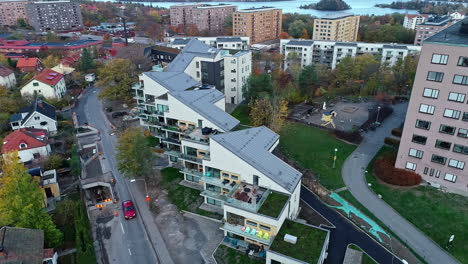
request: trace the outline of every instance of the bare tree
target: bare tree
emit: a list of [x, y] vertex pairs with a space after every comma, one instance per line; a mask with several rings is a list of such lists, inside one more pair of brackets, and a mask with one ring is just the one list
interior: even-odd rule
[[149, 47], [148, 45], [140, 44], [129, 44], [128, 46], [122, 47], [117, 50], [117, 54], [116, 58], [127, 59], [131, 61], [135, 66], [138, 72], [150, 71], [152, 64], [151, 59], [145, 56], [144, 51], [145, 48]]

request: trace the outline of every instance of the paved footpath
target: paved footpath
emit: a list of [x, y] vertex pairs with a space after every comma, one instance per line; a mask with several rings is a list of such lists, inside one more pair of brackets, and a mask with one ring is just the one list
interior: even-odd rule
[[348, 189], [356, 199], [388, 227], [401, 239], [429, 264], [446, 264], [459, 263], [455, 258], [448, 253], [399, 214], [391, 207], [377, 196], [373, 191], [369, 189], [365, 177], [365, 170], [370, 162], [384, 144], [384, 138], [391, 135], [391, 130], [396, 127], [399, 127], [404, 120], [406, 114], [407, 104], [396, 104], [393, 114], [388, 119], [383, 122], [382, 126], [373, 131], [367, 133], [363, 141], [355, 151], [347, 158], [342, 169], [342, 177]]

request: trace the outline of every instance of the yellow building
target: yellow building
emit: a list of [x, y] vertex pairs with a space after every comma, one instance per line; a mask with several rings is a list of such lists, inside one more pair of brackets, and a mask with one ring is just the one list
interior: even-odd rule
[[282, 10], [274, 7], [262, 7], [258, 8], [251, 8], [237, 11], [233, 13], [233, 36], [246, 36], [250, 37], [251, 44], [261, 43], [262, 42], [279, 38], [279, 36], [282, 30]]
[[320, 18], [314, 20], [314, 25], [313, 40], [322, 40], [345, 41], [353, 42], [357, 41], [357, 37], [359, 26], [360, 16], [356, 16], [351, 14], [345, 14], [335, 14]]

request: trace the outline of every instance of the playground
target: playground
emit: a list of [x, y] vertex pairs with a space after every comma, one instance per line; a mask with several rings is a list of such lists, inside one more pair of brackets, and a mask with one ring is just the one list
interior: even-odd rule
[[[301, 104], [295, 107], [291, 116], [291, 118], [308, 124], [313, 124], [317, 126], [322, 126], [328, 128], [334, 128], [343, 131], [350, 131], [355, 127], [359, 127], [368, 120], [368, 109], [376, 103], [370, 102], [351, 103], [349, 102], [337, 102], [337, 103], [321, 105], [320, 107], [307, 104]], [[332, 127], [334, 123], [335, 127]]]

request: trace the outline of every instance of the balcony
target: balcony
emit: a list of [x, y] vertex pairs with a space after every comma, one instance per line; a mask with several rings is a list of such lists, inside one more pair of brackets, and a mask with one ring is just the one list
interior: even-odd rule
[[141, 84], [143, 83], [138, 82], [137, 83], [133, 83], [131, 89], [139, 90], [143, 90], [144, 89], [144, 85]]
[[221, 193], [208, 190], [204, 190], [200, 195], [215, 199], [217, 200], [226, 201], [227, 197], [226, 196], [221, 194]]
[[133, 97], [133, 99], [139, 100], [143, 100], [144, 102], [144, 98], [143, 95], [135, 94]]
[[153, 120], [149, 119], [148, 120], [144, 121], [146, 120], [143, 121], [144, 124], [154, 126], [160, 126], [159, 122], [157, 120]]
[[228, 179], [224, 180], [220, 178], [208, 176], [205, 173], [201, 178], [200, 180], [206, 183], [221, 187], [227, 189], [232, 190], [235, 186], [236, 188], [236, 183], [234, 182], [231, 183]]
[[171, 138], [163, 137], [162, 140], [163, 141], [171, 143], [180, 145], [181, 144], [180, 140], [173, 138]]
[[[185, 154], [180, 152], [174, 151], [166, 151], [166, 154], [177, 157], [178, 158], [182, 160], [185, 160], [201, 164], [202, 163], [202, 159], [197, 158], [197, 157]], [[163, 138], [163, 141], [168, 140]]]
[[[227, 223], [226, 223], [219, 229], [221, 229], [234, 234], [250, 239], [256, 241], [269, 245], [271, 245], [272, 242], [274, 237], [268, 232], [264, 232], [262, 231], [262, 236], [259, 236], [259, 231], [261, 231], [262, 230], [256, 230], [256, 232], [253, 232], [251, 228], [250, 230], [249, 228], [250, 232], [245, 232], [244, 226], [240, 225], [235, 225]], [[265, 233], [269, 234], [265, 236]]]
[[236, 185], [231, 192], [228, 199], [227, 199], [226, 203], [235, 207], [257, 213], [260, 208], [269, 195], [271, 190], [255, 186], [249, 184], [241, 183], [240, 185]]
[[201, 177], [203, 176], [203, 172], [198, 171], [198, 170], [186, 168], [185, 167], [180, 170], [181, 174], [182, 173], [188, 174], [196, 176]]

